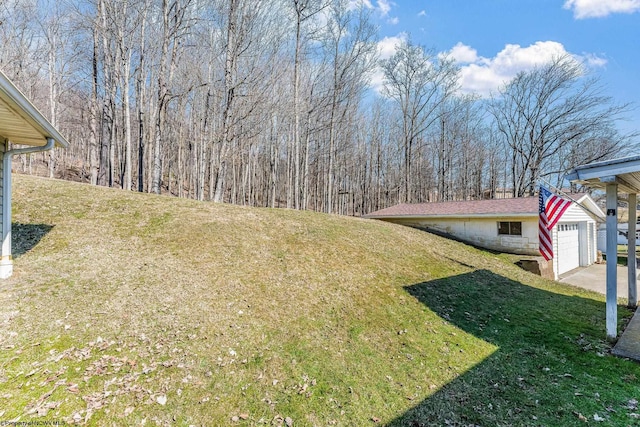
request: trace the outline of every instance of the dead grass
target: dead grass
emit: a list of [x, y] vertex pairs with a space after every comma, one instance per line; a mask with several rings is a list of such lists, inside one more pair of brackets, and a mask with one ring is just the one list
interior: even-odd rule
[[[586, 341], [595, 343], [587, 353], [593, 360], [605, 360], [615, 376], [622, 371], [640, 376], [638, 366], [598, 354], [604, 326], [601, 297], [548, 282], [517, 269], [500, 257], [418, 231], [379, 222], [287, 210], [253, 209], [141, 194], [16, 175], [14, 193], [14, 222], [24, 224], [24, 234], [13, 237], [21, 249], [12, 278], [0, 284], [0, 420], [53, 420], [92, 425], [287, 425], [365, 425], [377, 422], [402, 425], [474, 423], [496, 425], [527, 424], [538, 411], [524, 406], [507, 420], [495, 420], [489, 407], [464, 412], [464, 393], [452, 387], [472, 373], [488, 369], [501, 351], [513, 344], [506, 335], [488, 336], [475, 327], [492, 328], [487, 311], [504, 309], [506, 299], [482, 301], [482, 287], [504, 282], [510, 287], [491, 290], [533, 289], [551, 300], [577, 297], [587, 307], [567, 314], [569, 324], [588, 325]], [[583, 351], [573, 343], [558, 350], [528, 330], [519, 330], [541, 356], [530, 363], [549, 363], [545, 352]], [[411, 292], [412, 287], [444, 282], [452, 296], [472, 305], [461, 309], [437, 287], [425, 294]], [[539, 413], [547, 425], [559, 416], [553, 409], [568, 404], [565, 400]], [[472, 378], [479, 390], [504, 366]], [[492, 271], [488, 284], [477, 283], [476, 271]], [[475, 303], [482, 304], [485, 317], [473, 317]], [[506, 394], [494, 404], [507, 405], [510, 399]], [[554, 326], [563, 328], [553, 312]]]

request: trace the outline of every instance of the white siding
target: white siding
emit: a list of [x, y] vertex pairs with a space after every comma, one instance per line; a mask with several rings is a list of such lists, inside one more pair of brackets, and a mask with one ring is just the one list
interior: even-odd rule
[[[391, 222], [413, 227], [446, 234], [478, 246], [498, 251], [521, 254], [538, 255], [538, 217], [523, 217], [455, 218], [416, 218], [390, 219]], [[522, 222], [522, 236], [498, 235], [498, 221]]]
[[[480, 247], [503, 252], [527, 255], [539, 256], [538, 241], [538, 215], [532, 215], [523, 217], [517, 216], [457, 217], [385, 218], [380, 219], [433, 232], [445, 234]], [[563, 215], [560, 222], [553, 228], [552, 233], [553, 250], [555, 255], [552, 262], [556, 280], [567, 268], [576, 266], [576, 258], [580, 267], [592, 264], [596, 258], [596, 224], [592, 217], [577, 205], [573, 204]], [[498, 235], [498, 221], [521, 222], [522, 230], [521, 236]], [[573, 233], [578, 235], [563, 240], [559, 246], [558, 226], [563, 228], [563, 232]], [[573, 231], [568, 229], [567, 224], [572, 224]], [[559, 265], [558, 261], [559, 257], [564, 257]]]
[[570, 208], [562, 215], [560, 222], [577, 222], [586, 221], [593, 222], [592, 217], [588, 215], [585, 211], [576, 204], [572, 204]]
[[[4, 189], [4, 155], [6, 144], [0, 142], [0, 229], [3, 230], [3, 223], [4, 221], [2, 211], [3, 213]], [[0, 235], [2, 232], [0, 231]]]
[[590, 256], [589, 261], [589, 265], [595, 263], [597, 258], [597, 226], [595, 220], [588, 221], [588, 226], [591, 231], [589, 235], [589, 252]]

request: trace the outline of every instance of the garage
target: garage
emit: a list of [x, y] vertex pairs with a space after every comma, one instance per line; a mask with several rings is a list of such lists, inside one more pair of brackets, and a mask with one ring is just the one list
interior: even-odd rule
[[[400, 224], [455, 238], [474, 245], [496, 251], [533, 256], [540, 256], [539, 231], [539, 197], [524, 197], [518, 198], [456, 201], [406, 204], [399, 204], [368, 214], [366, 217]], [[552, 246], [551, 269], [545, 264], [545, 275], [556, 280], [563, 274], [580, 267], [592, 264], [596, 257], [595, 227], [598, 222], [604, 221], [605, 215], [591, 197], [587, 194], [568, 194], [572, 202], [570, 207], [565, 211], [560, 221], [554, 225], [551, 234]]]
[[579, 267], [580, 265], [580, 242], [579, 223], [560, 223], [557, 227], [558, 232], [557, 243], [557, 251], [558, 273], [559, 275]]

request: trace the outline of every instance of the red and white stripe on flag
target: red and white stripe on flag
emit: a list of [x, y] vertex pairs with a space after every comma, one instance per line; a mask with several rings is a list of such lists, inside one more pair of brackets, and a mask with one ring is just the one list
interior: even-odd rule
[[539, 194], [539, 250], [542, 255], [547, 261], [554, 257], [551, 231], [564, 213], [571, 205], [571, 201], [563, 198], [552, 193], [547, 189], [541, 186]]

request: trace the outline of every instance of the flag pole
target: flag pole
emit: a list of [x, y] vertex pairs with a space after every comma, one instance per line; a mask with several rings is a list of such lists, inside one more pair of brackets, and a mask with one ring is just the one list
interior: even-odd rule
[[539, 177], [540, 181], [544, 182], [547, 186], [551, 187], [554, 191], [560, 194], [561, 196], [566, 198], [580, 206], [580, 207], [584, 209], [592, 215], [598, 218], [603, 219], [601, 216], [594, 212], [590, 209], [577, 201], [568, 194], [564, 192], [560, 189], [556, 187], [543, 178]]

